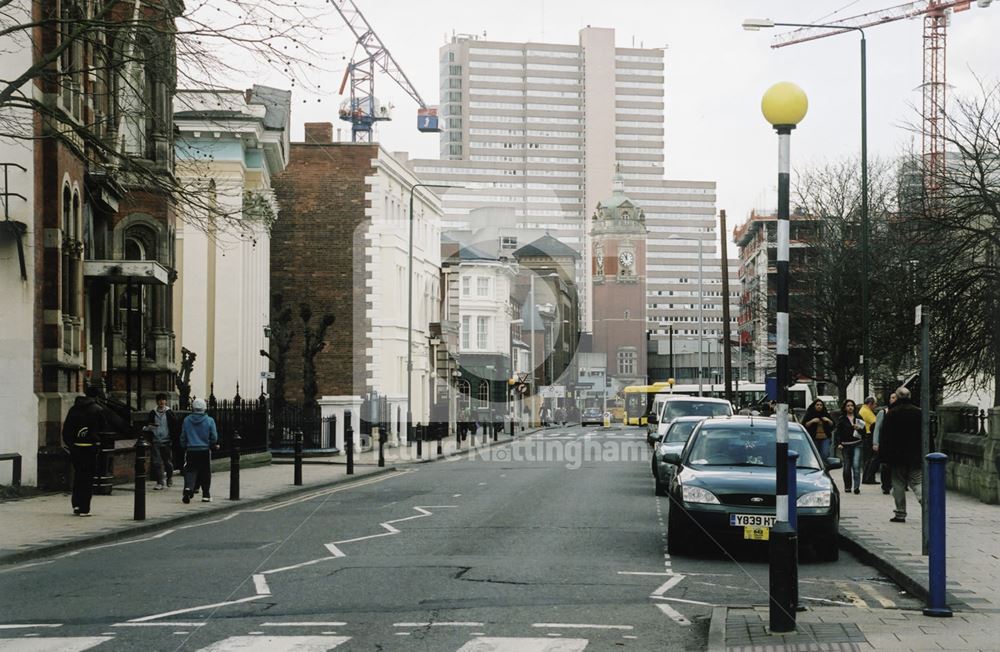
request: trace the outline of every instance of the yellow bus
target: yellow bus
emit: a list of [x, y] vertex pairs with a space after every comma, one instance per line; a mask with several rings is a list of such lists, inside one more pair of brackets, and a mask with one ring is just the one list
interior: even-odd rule
[[647, 425], [647, 416], [651, 411], [654, 397], [659, 393], [669, 392], [672, 384], [670, 381], [662, 381], [647, 385], [638, 385], [626, 386], [623, 390], [625, 401], [625, 425]]

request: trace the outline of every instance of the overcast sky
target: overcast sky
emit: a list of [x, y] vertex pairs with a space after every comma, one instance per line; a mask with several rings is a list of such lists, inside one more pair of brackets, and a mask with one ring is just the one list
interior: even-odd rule
[[[761, 95], [770, 84], [787, 79], [800, 85], [810, 97], [810, 111], [792, 137], [792, 167], [857, 155], [860, 150], [859, 37], [854, 33], [772, 50], [772, 35], [785, 29], [745, 32], [740, 25], [747, 16], [790, 22], [828, 21], [892, 6], [894, 0], [702, 0], [681, 2], [677, 0], [519, 0], [458, 2], [439, 0], [355, 0], [428, 104], [438, 103], [438, 50], [452, 33], [486, 34], [489, 40], [576, 43], [580, 27], [614, 27], [618, 46], [666, 47], [665, 68], [666, 177], [673, 179], [712, 180], [718, 183], [718, 208], [727, 210], [731, 225], [742, 222], [752, 208], [774, 208], [777, 140], [758, 109]], [[905, 125], [917, 122], [922, 74], [922, 20], [916, 19], [881, 25], [868, 29], [868, 114], [870, 155], [893, 156], [921, 142]], [[995, 83], [1000, 77], [1000, 2], [983, 10], [973, 2], [971, 10], [954, 15], [948, 31], [947, 73], [950, 93], [973, 93], [976, 74]], [[406, 150], [414, 157], [437, 158], [438, 135], [418, 133], [415, 126], [416, 105], [389, 79], [381, 75], [376, 82], [376, 96], [395, 105], [395, 120], [379, 126], [378, 138], [389, 151]], [[332, 120], [347, 129], [336, 117], [337, 97], [307, 95], [297, 90], [293, 102], [293, 139], [300, 140], [305, 121]], [[334, 12], [330, 17], [332, 39], [348, 53], [354, 42]], [[332, 64], [338, 70], [322, 83], [325, 87], [338, 86], [344, 65]]]

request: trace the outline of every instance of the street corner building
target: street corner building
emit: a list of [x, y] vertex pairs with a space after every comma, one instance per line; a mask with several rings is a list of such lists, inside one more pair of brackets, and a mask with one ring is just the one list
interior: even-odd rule
[[[4, 372], [0, 385], [0, 414], [5, 424], [0, 436], [0, 454], [17, 453], [23, 458], [23, 483], [53, 489], [67, 487], [68, 458], [60, 443], [61, 422], [74, 399], [90, 385], [102, 387], [115, 406], [140, 405], [142, 399], [174, 388], [174, 370], [171, 286], [175, 278], [175, 208], [169, 188], [173, 172], [173, 128], [170, 108], [176, 82], [173, 3], [143, 3], [139, 23], [129, 20], [133, 8], [122, 3], [99, 7], [79, 0], [16, 0], [4, 8], [11, 25], [0, 38], [0, 65], [9, 79], [24, 79], [23, 85], [0, 102], [0, 188], [4, 213], [0, 239], [0, 352]], [[127, 37], [132, 45], [129, 57], [113, 44]], [[10, 464], [0, 470], [0, 484], [10, 482]]]
[[[305, 142], [291, 143], [288, 167], [272, 181], [282, 219], [276, 221], [271, 238], [272, 322], [285, 310], [287, 324], [272, 323], [272, 336], [287, 327], [296, 333], [275, 362], [275, 382], [282, 385], [270, 393], [292, 400], [317, 400], [324, 416], [337, 416], [337, 426], [322, 446], [343, 449], [343, 412], [352, 411], [356, 436], [364, 396], [374, 392], [387, 399], [394, 423], [392, 444], [410, 437], [397, 415], [406, 414], [408, 321], [407, 313], [410, 240], [409, 231], [412, 216], [412, 339], [413, 343], [412, 408], [414, 423], [428, 423], [435, 394], [436, 343], [441, 319], [441, 208], [439, 198], [428, 188], [416, 187], [421, 181], [405, 165], [405, 154], [389, 154], [376, 143], [335, 142], [331, 123], [305, 123]], [[309, 338], [327, 314], [335, 319], [320, 343]], [[307, 347], [313, 348], [314, 358], [303, 357]]]

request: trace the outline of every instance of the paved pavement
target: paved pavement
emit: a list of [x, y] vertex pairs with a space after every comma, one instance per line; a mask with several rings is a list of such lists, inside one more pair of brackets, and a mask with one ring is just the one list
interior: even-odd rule
[[[946, 498], [948, 601], [955, 614], [952, 618], [929, 618], [919, 609], [906, 608], [890, 610], [865, 607], [853, 609], [813, 607], [797, 616], [798, 631], [790, 635], [772, 635], [767, 631], [768, 611], [765, 605], [734, 605], [713, 612], [713, 634], [709, 650], [839, 650], [1000, 650], [1000, 547], [1000, 506], [983, 504], [976, 499], [949, 490]], [[893, 512], [893, 497], [882, 494], [879, 485], [864, 485], [861, 495], [843, 495], [841, 519], [841, 546], [881, 571], [924, 603], [927, 595], [927, 558], [921, 555], [921, 509], [912, 494], [908, 494], [908, 514], [906, 524], [890, 523]]]
[[[386, 468], [377, 467], [377, 450], [357, 454], [354, 476], [346, 475], [346, 457], [309, 458], [303, 468], [303, 486], [293, 485], [293, 468], [290, 463], [242, 469], [240, 475], [240, 501], [228, 501], [230, 480], [228, 470], [213, 473], [213, 503], [202, 503], [197, 496], [188, 506], [181, 502], [182, 478], [175, 477], [174, 486], [162, 491], [153, 491], [153, 482], [146, 485], [146, 521], [133, 521], [135, 496], [133, 484], [115, 486], [110, 496], [94, 496], [91, 518], [79, 518], [72, 513], [68, 493], [58, 493], [17, 500], [0, 502], [0, 523], [17, 525], [0, 527], [0, 565], [66, 552], [88, 545], [110, 542], [152, 531], [210, 514], [220, 514], [314, 490], [334, 484], [388, 471], [394, 467], [418, 462], [415, 446], [385, 449]], [[427, 461], [438, 458], [436, 442], [424, 442], [421, 460]], [[442, 441], [443, 455], [453, 455], [456, 450], [455, 438]], [[473, 439], [475, 448], [493, 444], [492, 439], [485, 441], [481, 433]], [[459, 450], [469, 450], [470, 440], [466, 440]], [[498, 442], [509, 441], [509, 436], [499, 435]]]

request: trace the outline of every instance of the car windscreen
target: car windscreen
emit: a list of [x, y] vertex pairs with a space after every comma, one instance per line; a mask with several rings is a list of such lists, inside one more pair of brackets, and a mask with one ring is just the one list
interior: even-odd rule
[[679, 417], [686, 416], [701, 416], [706, 417], [727, 416], [732, 415], [731, 406], [727, 403], [723, 403], [703, 401], [669, 401], [664, 404], [663, 415], [660, 421], [669, 422]]
[[[702, 428], [697, 438], [692, 443], [687, 459], [690, 464], [701, 466], [753, 466], [774, 467], [776, 454], [775, 447], [776, 432], [774, 428], [753, 427], [746, 425]], [[797, 428], [789, 428], [789, 450], [797, 452], [799, 456], [797, 466], [801, 468], [820, 469], [820, 465], [805, 434]]]
[[698, 425], [699, 421], [682, 421], [672, 423], [663, 441], [666, 443], [686, 443], [695, 427]]

